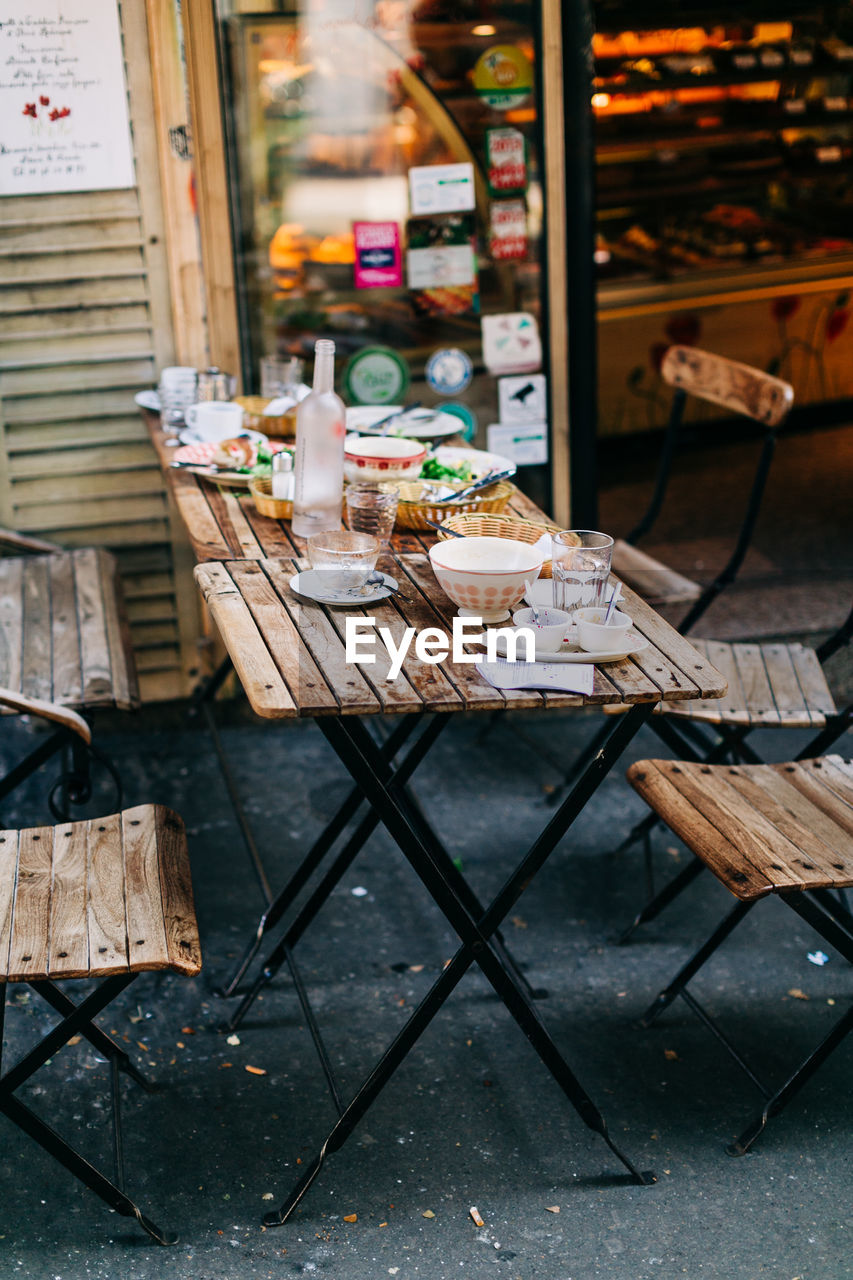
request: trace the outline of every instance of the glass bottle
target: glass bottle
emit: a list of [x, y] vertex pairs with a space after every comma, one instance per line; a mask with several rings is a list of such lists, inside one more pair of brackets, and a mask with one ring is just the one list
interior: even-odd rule
[[308, 537], [315, 533], [341, 527], [345, 425], [345, 407], [333, 389], [335, 343], [329, 340], [318, 340], [315, 345], [313, 390], [298, 406], [297, 418], [294, 499], [292, 528], [295, 535]]

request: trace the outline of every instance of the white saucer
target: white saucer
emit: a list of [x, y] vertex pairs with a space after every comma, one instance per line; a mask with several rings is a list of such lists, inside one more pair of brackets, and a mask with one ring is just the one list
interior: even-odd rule
[[[541, 662], [596, 663], [603, 664], [619, 661], [643, 652], [649, 645], [649, 640], [632, 630], [628, 632], [624, 648], [616, 652], [598, 651], [591, 652], [580, 649], [575, 640], [575, 627], [570, 627], [561, 649], [555, 652], [536, 652], [534, 661]], [[507, 648], [503, 637], [497, 636], [496, 651], [500, 657], [506, 656]], [[521, 644], [517, 651], [518, 661], [524, 661], [525, 647]], [[486, 644], [486, 632], [477, 639], [480, 643]]]
[[[463, 431], [465, 425], [458, 417], [436, 410], [416, 409], [412, 413], [386, 424], [389, 436], [400, 435], [408, 439], [433, 440], [449, 437]], [[386, 420], [389, 414], [402, 411], [402, 406], [385, 405], [381, 406], [358, 406], [346, 408], [346, 431], [362, 434], [380, 434], [385, 431], [385, 427], [372, 425]]]
[[395, 578], [387, 574], [382, 574], [385, 585], [376, 587], [370, 594], [360, 594], [357, 589], [336, 591], [325, 587], [322, 580], [324, 575], [321, 571], [311, 569], [297, 573], [288, 583], [293, 592], [320, 603], [335, 605], [341, 607], [360, 607], [389, 598], [398, 584]]
[[[183, 428], [177, 437], [182, 445], [220, 443], [220, 441], [212, 441], [202, 433], [192, 428]], [[264, 445], [268, 443], [268, 437], [259, 431], [244, 428], [237, 433], [237, 437], [247, 437], [258, 445]]]
[[138, 393], [134, 396], [135, 403], [140, 407], [150, 411], [159, 413], [161, 407], [159, 393], [155, 390], [145, 390]]

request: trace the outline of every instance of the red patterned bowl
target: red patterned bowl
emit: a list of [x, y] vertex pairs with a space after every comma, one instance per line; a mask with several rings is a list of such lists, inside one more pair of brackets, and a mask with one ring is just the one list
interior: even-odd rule
[[396, 437], [360, 437], [352, 436], [347, 439], [345, 447], [344, 474], [347, 482], [374, 482], [399, 479], [417, 479], [426, 454], [423, 442]]

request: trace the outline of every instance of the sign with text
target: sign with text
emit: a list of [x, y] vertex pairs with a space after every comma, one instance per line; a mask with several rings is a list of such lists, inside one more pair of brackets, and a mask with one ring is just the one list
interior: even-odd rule
[[0, 0], [0, 116], [4, 123], [0, 140], [0, 196], [127, 188], [135, 185], [134, 169], [117, 0]]
[[358, 221], [353, 223], [355, 254], [355, 287], [360, 289], [379, 287], [398, 287], [402, 285], [402, 269], [399, 226], [394, 222], [370, 222]]

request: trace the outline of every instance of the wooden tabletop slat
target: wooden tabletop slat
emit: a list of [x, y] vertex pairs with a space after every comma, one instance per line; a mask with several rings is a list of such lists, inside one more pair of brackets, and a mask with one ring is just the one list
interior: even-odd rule
[[621, 607], [632, 619], [635, 629], [650, 640], [698, 691], [698, 696], [704, 698], [722, 697], [726, 690], [726, 681], [711, 663], [699, 653], [689, 640], [678, 633], [629, 587], [623, 583], [624, 602]]
[[253, 708], [258, 715], [268, 718], [288, 718], [298, 714], [296, 705], [265, 644], [250, 610], [223, 564], [203, 563], [196, 566], [194, 575], [213, 618], [228, 649], [236, 671]]
[[[405, 667], [393, 682], [387, 678], [391, 667], [391, 660], [385, 647], [380, 641], [374, 645], [375, 662], [371, 664], [360, 665], [359, 669], [375, 694], [379, 710], [390, 713], [409, 713], [423, 710], [423, 701], [406, 674]], [[345, 660], [345, 629], [347, 617], [367, 617], [366, 611], [348, 608], [339, 610], [329, 608], [328, 616], [341, 641], [340, 650], [329, 653], [328, 664], [323, 667], [324, 672], [328, 672], [328, 666], [336, 670], [336, 680], [344, 677], [348, 668], [356, 664], [347, 664]], [[402, 628], [402, 621], [396, 611], [391, 610], [393, 631], [394, 627], [393, 618]], [[387, 611], [381, 621], [381, 625], [389, 626], [389, 616]], [[371, 607], [370, 614], [377, 615], [376, 607]], [[384, 610], [388, 611], [390, 606], [385, 605]]]
[[242, 514], [250, 526], [253, 534], [262, 549], [265, 558], [290, 558], [300, 553], [289, 533], [289, 523], [262, 515], [257, 509], [251, 495], [239, 495], [238, 500]]
[[282, 605], [283, 614], [296, 629], [309, 656], [333, 693], [343, 714], [370, 714], [381, 709], [378, 700], [357, 666], [345, 663], [343, 646], [339, 634], [321, 607], [296, 596], [288, 585], [297, 570], [294, 561], [282, 559], [261, 561], [265, 573], [275, 588]]
[[83, 698], [86, 705], [106, 704], [112, 701], [112, 679], [111, 658], [104, 609], [103, 583], [98, 556], [95, 548], [86, 548], [74, 553], [74, 568], [83, 678]]
[[21, 831], [19, 835], [17, 878], [8, 966], [8, 972], [16, 981], [21, 978], [43, 976], [47, 971], [52, 865], [53, 830], [49, 827]]
[[[448, 664], [447, 671], [457, 688], [464, 691], [471, 709], [500, 709], [507, 707], [518, 709], [544, 708], [545, 702], [543, 694], [534, 690], [496, 690], [478, 674], [475, 664]], [[439, 586], [431, 567], [428, 556], [422, 553], [396, 556], [401, 580], [405, 587], [406, 578], [415, 586], [440, 619], [440, 624], [451, 635], [453, 618], [456, 614], [456, 607]], [[466, 645], [466, 652], [473, 653], [479, 651], [474, 646]], [[583, 699], [577, 698], [576, 703], [580, 705]]]
[[53, 877], [50, 905], [50, 922], [48, 972], [53, 979], [83, 977], [89, 973], [89, 944], [87, 922], [87, 836], [86, 823], [63, 824], [54, 828]]
[[23, 558], [0, 558], [0, 686], [20, 692], [21, 684], [23, 641], [22, 625], [23, 611]]
[[124, 865], [122, 851], [120, 814], [113, 814], [106, 817], [89, 820], [87, 829], [88, 849], [88, 924], [90, 973], [103, 975], [119, 973], [128, 970]]
[[23, 647], [21, 689], [25, 694], [47, 701], [52, 697], [50, 579], [47, 556], [34, 556], [24, 562], [23, 589]]
[[4, 981], [9, 969], [9, 958], [15, 902], [19, 839], [19, 833], [15, 830], [0, 830], [0, 981]]
[[809, 709], [811, 721], [814, 727], [823, 727], [827, 717], [836, 715], [836, 705], [827, 683], [825, 675], [815, 652], [801, 644], [793, 644], [788, 647], [802, 693]]
[[212, 488], [201, 483], [196, 476], [179, 470], [167, 472], [177, 505], [189, 535], [196, 558], [201, 562], [229, 560], [237, 554], [237, 549], [228, 544], [219, 526], [207, 499], [206, 492], [213, 492]]
[[201, 968], [201, 949], [194, 907], [192, 887], [184, 824], [176, 814], [161, 806], [155, 806], [155, 814], [164, 926], [170, 964], [177, 971], [189, 976], [197, 974]]
[[151, 970], [166, 968], [169, 951], [164, 921], [155, 810], [153, 806], [147, 805], [125, 810], [121, 816], [121, 834], [125, 873], [127, 942], [130, 967]]
[[221, 487], [207, 485], [209, 492], [207, 496], [210, 507], [229, 545], [233, 547], [232, 559], [263, 559], [264, 552], [242, 510], [235, 491]]
[[47, 557], [51, 596], [52, 700], [65, 705], [80, 706], [83, 696], [83, 677], [79, 628], [75, 595], [74, 567], [72, 555]]
[[695, 852], [701, 851], [702, 858], [726, 884], [738, 886], [731, 890], [746, 898], [759, 897], [771, 892], [773, 887], [767, 877], [742, 859], [739, 847], [712, 821], [683, 794], [678, 773], [673, 774], [673, 761], [643, 760], [631, 765], [627, 775], [630, 783], [658, 814], [662, 816], [677, 836]]
[[286, 611], [270, 580], [264, 572], [259, 560], [228, 562], [227, 567], [229, 574], [249, 608], [265, 644], [291, 694], [294, 704], [304, 714], [319, 714], [338, 711], [338, 702], [300, 638], [298, 631]]

